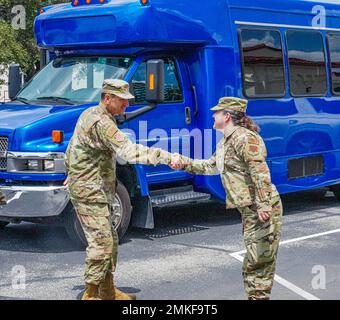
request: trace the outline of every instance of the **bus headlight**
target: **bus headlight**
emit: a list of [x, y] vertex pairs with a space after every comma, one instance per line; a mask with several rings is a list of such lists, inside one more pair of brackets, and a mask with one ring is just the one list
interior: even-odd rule
[[27, 163], [27, 170], [30, 171], [41, 171], [41, 167], [40, 163], [43, 161], [39, 160], [41, 161], [37, 160], [28, 160]]
[[45, 171], [54, 171], [55, 169], [55, 167], [54, 160], [43, 160], [44, 168]]

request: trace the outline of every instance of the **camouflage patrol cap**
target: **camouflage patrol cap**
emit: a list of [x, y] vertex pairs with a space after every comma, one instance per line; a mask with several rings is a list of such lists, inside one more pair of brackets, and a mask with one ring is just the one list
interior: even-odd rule
[[247, 108], [248, 101], [247, 100], [234, 97], [224, 97], [220, 99], [218, 105], [214, 106], [216, 107], [211, 108], [212, 111], [227, 110], [241, 112], [245, 113]]
[[107, 79], [103, 81], [102, 92], [105, 93], [112, 94], [124, 99], [133, 99], [134, 97], [129, 91], [129, 85], [126, 81], [118, 79]]

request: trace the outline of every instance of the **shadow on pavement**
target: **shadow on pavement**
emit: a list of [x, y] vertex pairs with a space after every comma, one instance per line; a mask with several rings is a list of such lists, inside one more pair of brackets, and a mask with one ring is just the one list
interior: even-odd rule
[[22, 223], [18, 225], [11, 224], [0, 231], [0, 250], [6, 251], [19, 252], [46, 253], [61, 253], [77, 251], [82, 251], [81, 249], [72, 243], [63, 227], [57, 227], [50, 225], [45, 225], [29, 223]]

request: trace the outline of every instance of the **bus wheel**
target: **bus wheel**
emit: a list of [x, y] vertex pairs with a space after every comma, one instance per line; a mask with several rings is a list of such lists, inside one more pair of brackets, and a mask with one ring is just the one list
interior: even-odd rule
[[121, 242], [130, 224], [131, 218], [132, 208], [129, 194], [127, 190], [123, 184], [119, 182], [117, 188], [116, 196], [114, 201], [111, 207], [111, 215], [113, 227], [117, 232], [119, 238]]
[[0, 221], [0, 230], [6, 227], [9, 223], [10, 222]]
[[[119, 182], [117, 188], [116, 196], [114, 202], [111, 206], [111, 213], [113, 229], [117, 231], [120, 240], [122, 240], [127, 230], [130, 223], [132, 210], [129, 193], [127, 191], [124, 185]], [[79, 247], [84, 248], [87, 246], [87, 241], [81, 225], [78, 219], [75, 210], [70, 202], [64, 213], [64, 224], [68, 235], [73, 242]]]

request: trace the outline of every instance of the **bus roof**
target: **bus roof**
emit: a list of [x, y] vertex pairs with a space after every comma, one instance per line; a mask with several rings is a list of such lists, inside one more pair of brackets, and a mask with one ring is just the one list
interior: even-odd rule
[[71, 48], [86, 48], [101, 47], [106, 48], [160, 46], [176, 46], [183, 45], [199, 46], [208, 45], [232, 45], [232, 38], [230, 30], [235, 25], [247, 25], [270, 26], [301, 28], [318, 28], [322, 30], [340, 30], [340, 5], [337, 0], [287, 0], [283, 1], [263, 0], [209, 0], [204, 5], [202, 1], [192, 0], [149, 0], [148, 5], [142, 5], [140, 0], [105, 0], [102, 5], [99, 0], [93, 0], [89, 6], [78, 0], [78, 7], [70, 3], [46, 7], [43, 13], [37, 16], [35, 23], [35, 33], [37, 42], [40, 47], [51, 49], [65, 50]]

